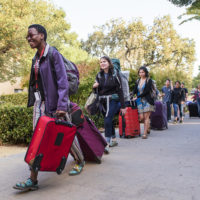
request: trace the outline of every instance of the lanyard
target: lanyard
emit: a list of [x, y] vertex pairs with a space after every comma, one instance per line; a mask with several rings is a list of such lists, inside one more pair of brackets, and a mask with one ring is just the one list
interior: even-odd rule
[[39, 64], [40, 60], [44, 53], [45, 48], [44, 47], [40, 55], [39, 59], [36, 59], [35, 66], [34, 65], [35, 74], [36, 88], [37, 91], [38, 87], [38, 76]]

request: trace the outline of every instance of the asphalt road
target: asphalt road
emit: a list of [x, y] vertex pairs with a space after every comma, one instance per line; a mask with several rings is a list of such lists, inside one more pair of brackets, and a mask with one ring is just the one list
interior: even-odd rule
[[16, 182], [25, 180], [29, 175], [29, 169], [23, 160], [25, 152], [18, 154], [1, 158], [0, 159], [0, 200], [47, 200], [132, 200], [200, 200], [200, 119], [185, 119], [184, 124], [170, 125], [168, 130], [160, 131], [152, 131], [147, 141], [140, 138], [128, 139], [119, 139], [119, 146], [112, 149], [110, 154], [103, 157], [102, 164], [87, 163], [83, 171], [80, 175], [72, 177], [68, 176], [68, 173], [74, 162], [70, 156], [64, 172], [60, 175], [53, 173], [41, 172], [39, 175], [39, 190], [32, 192], [21, 193], [11, 188]]

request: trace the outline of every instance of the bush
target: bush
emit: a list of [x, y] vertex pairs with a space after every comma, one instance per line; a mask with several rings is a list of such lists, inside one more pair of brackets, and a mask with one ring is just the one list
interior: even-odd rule
[[0, 97], [0, 101], [1, 105], [3, 103], [9, 103], [15, 105], [20, 105], [27, 104], [28, 98], [28, 93], [15, 93], [17, 94], [5, 95], [1, 95]]
[[33, 110], [30, 108], [25, 107], [27, 106], [19, 106], [9, 105], [7, 104], [0, 107], [0, 138], [4, 144], [5, 143], [20, 144], [20, 143], [27, 144], [29, 143], [32, 135], [32, 116]]
[[[0, 139], [3, 143], [20, 144], [27, 144], [30, 142], [33, 131], [32, 130], [32, 120], [33, 110], [32, 108], [28, 108], [24, 106], [15, 106], [11, 104], [4, 104], [6, 105], [0, 107]], [[89, 116], [95, 123], [95, 124], [98, 128], [103, 127], [103, 118], [100, 114], [99, 118], [98, 116]], [[86, 115], [87, 115], [85, 111], [83, 110]]]

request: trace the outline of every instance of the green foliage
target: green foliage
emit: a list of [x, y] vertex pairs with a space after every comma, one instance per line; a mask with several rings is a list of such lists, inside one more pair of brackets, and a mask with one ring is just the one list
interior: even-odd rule
[[173, 25], [169, 16], [165, 16], [161, 18], [155, 18], [153, 26], [145, 26], [141, 20], [134, 20], [127, 22], [121, 19], [112, 20], [104, 25], [97, 27], [97, 30], [89, 36], [88, 40], [84, 42], [82, 40], [82, 47], [92, 55], [101, 56], [105, 54], [111, 57], [115, 57], [120, 59], [120, 61], [125, 68], [136, 70], [141, 66], [145, 65], [149, 67], [152, 74], [155, 74], [155, 79], [158, 83], [160, 88], [163, 83], [164, 85], [166, 74], [170, 79], [177, 80], [187, 80], [190, 88], [191, 86], [192, 74], [195, 57], [195, 46], [194, 41], [186, 38], [181, 38], [173, 27]]
[[198, 0], [168, 0], [171, 2], [176, 5], [181, 7], [184, 6], [189, 6], [186, 8], [186, 12], [180, 16], [179, 15], [179, 19], [181, 19], [185, 16], [189, 16], [190, 17], [186, 19], [181, 22], [180, 24], [182, 24], [189, 21], [196, 19], [196, 20], [200, 20], [200, 1]]
[[99, 70], [99, 64], [97, 60], [93, 60], [87, 65], [85, 65], [79, 66], [79, 70], [81, 77], [78, 93], [70, 97], [70, 99], [71, 101], [76, 103], [81, 106], [84, 107], [84, 105], [88, 97], [92, 91], [92, 87], [94, 83], [96, 76]]
[[32, 113], [33, 113], [32, 109], [22, 106], [6, 105], [0, 107], [0, 139], [1, 139], [3, 143], [7, 143], [20, 144], [20, 143], [27, 144], [29, 143], [31, 138], [32, 132]]
[[196, 20], [200, 20], [200, 1], [196, 0], [198, 1], [194, 1], [194, 3], [192, 3], [192, 5], [186, 9], [186, 13], [185, 13], [180, 16], [179, 15], [179, 19], [182, 19], [182, 17], [187, 16], [189, 16], [189, 18], [182, 21], [180, 24], [182, 24], [189, 21], [196, 19]]
[[[0, 67], [0, 82], [11, 79], [17, 76], [25, 76], [30, 73], [30, 69], [32, 58], [35, 54], [35, 50], [32, 50], [27, 43], [25, 38], [27, 34], [27, 30], [29, 25], [38, 23], [42, 25], [46, 28], [48, 36], [47, 37], [47, 42], [51, 45], [57, 47], [61, 52], [65, 56], [75, 62], [81, 62], [87, 60], [88, 54], [80, 48], [80, 43], [77, 39], [77, 35], [70, 31], [70, 24], [65, 20], [66, 13], [61, 9], [57, 9], [50, 1], [40, 0], [19, 0], [15, 1], [7, 0], [0, 0]], [[78, 52], [75, 57], [75, 52]]]
[[15, 93], [17, 94], [5, 95], [1, 95], [0, 98], [0, 104], [7, 103], [9, 103], [15, 105], [20, 105], [27, 104], [28, 100], [28, 94], [26, 93]]
[[197, 87], [200, 83], [200, 65], [199, 68], [199, 74], [198, 72], [197, 76], [194, 77], [192, 81], [192, 88], [197, 88]]
[[130, 72], [129, 80], [129, 84], [130, 92], [132, 92], [134, 88], [136, 81], [138, 78], [138, 71], [136, 70], [131, 69]]
[[169, 0], [169, 1], [178, 6], [187, 6], [191, 4], [197, 0]]

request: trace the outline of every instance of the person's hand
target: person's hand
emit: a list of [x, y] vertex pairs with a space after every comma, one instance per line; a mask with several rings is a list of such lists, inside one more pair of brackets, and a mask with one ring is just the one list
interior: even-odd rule
[[93, 84], [93, 88], [97, 88], [99, 85], [100, 84], [96, 82]]
[[66, 112], [65, 111], [57, 110], [56, 113], [57, 118], [60, 119], [64, 120], [65, 116], [66, 116]]
[[138, 100], [137, 99], [137, 97], [131, 99], [134, 101]]
[[124, 116], [126, 113], [126, 108], [122, 109], [121, 110], [121, 114]]

